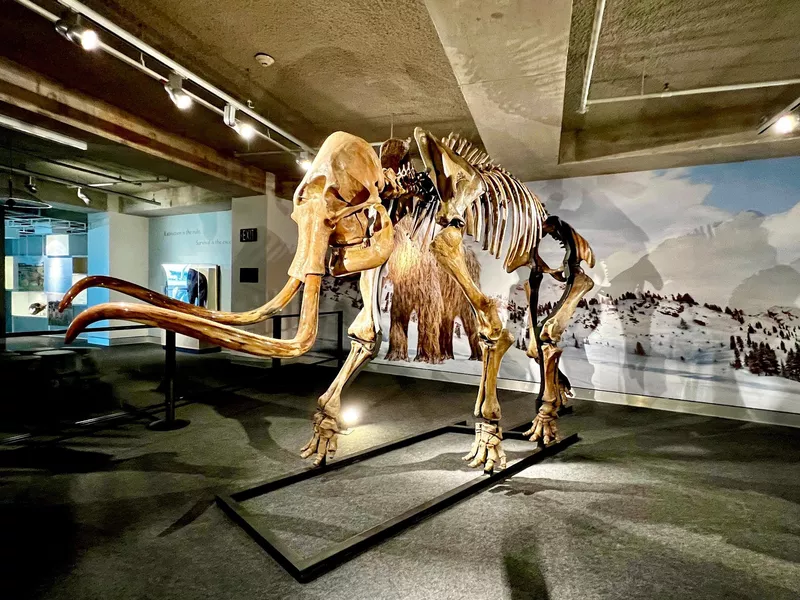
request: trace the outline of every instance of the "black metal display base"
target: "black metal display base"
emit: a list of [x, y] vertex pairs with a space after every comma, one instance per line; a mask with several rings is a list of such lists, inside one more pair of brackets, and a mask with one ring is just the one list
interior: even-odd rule
[[180, 419], [158, 419], [160, 420], [153, 421], [147, 424], [147, 428], [154, 431], [171, 431], [184, 428], [190, 424], [190, 420]]
[[[315, 468], [311, 467], [293, 473], [268, 480], [260, 484], [224, 495], [216, 496], [217, 504], [289, 573], [301, 583], [306, 583], [333, 569], [386, 539], [403, 531], [418, 522], [443, 510], [517, 473], [534, 464], [567, 448], [579, 439], [577, 433], [545, 446], [538, 446], [528, 455], [510, 465], [504, 470], [478, 477], [386, 521], [330, 546], [321, 552], [310, 557], [303, 557], [287, 546], [269, 529], [263, 526], [256, 517], [247, 511], [240, 503], [296, 483], [429, 439], [448, 433], [460, 433], [474, 435], [474, 428], [464, 422], [437, 428], [373, 448]], [[531, 425], [527, 423], [504, 433], [504, 439], [527, 440], [521, 433]]]

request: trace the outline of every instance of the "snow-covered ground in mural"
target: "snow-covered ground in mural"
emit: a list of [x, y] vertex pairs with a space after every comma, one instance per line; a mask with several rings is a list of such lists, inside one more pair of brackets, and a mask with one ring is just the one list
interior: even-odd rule
[[[779, 364], [785, 364], [788, 353], [800, 338], [800, 309], [774, 307], [763, 313], [740, 315], [739, 319], [718, 309], [671, 300], [638, 298], [610, 301], [580, 307], [563, 338], [564, 353], [561, 364], [574, 386], [599, 390], [673, 398], [760, 409], [800, 412], [800, 383], [783, 377], [754, 375], [745, 368], [734, 369], [735, 354], [730, 345], [730, 337], [742, 338], [741, 361], [751, 349], [745, 341], [749, 335], [752, 345], [757, 346], [763, 342], [774, 350]], [[386, 335], [376, 362], [457, 373], [480, 375], [482, 363], [468, 360], [469, 347], [465, 336], [454, 338], [455, 359], [436, 364], [415, 362], [417, 335], [416, 324], [412, 322], [409, 333], [409, 363], [393, 363], [383, 360], [389, 347]], [[500, 374], [502, 378], [538, 382], [538, 367], [520, 348], [512, 347], [504, 359]], [[506, 323], [520, 342], [524, 342], [524, 329], [513, 318]], [[382, 330], [388, 333], [390, 325], [389, 314], [382, 314]], [[645, 355], [636, 354], [638, 344]]]

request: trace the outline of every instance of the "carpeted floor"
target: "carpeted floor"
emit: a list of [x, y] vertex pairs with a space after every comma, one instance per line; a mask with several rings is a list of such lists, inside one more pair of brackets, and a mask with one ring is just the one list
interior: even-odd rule
[[[214, 494], [302, 467], [297, 450], [307, 439], [316, 398], [336, 373], [332, 368], [297, 366], [259, 373], [218, 356], [178, 358], [183, 385], [223, 386], [238, 378], [268, 375], [249, 388], [208, 394], [178, 412], [193, 422], [187, 429], [166, 433], [152, 432], [135, 423], [55, 443], [0, 448], [0, 572], [3, 598], [124, 599], [297, 599], [462, 598], [487, 599], [699, 598], [800, 598], [800, 430], [583, 402], [561, 422], [564, 432], [579, 431], [582, 441], [560, 454], [420, 524], [311, 583], [299, 585], [213, 504]], [[365, 462], [250, 502], [285, 541], [307, 555], [476, 476], [459, 458], [470, 444], [467, 436], [448, 436]], [[346, 394], [347, 402], [362, 407], [363, 423], [341, 442], [341, 453], [352, 452], [468, 416], [476, 390], [470, 387], [363, 373]], [[160, 374], [158, 351], [110, 349], [99, 367], [117, 399], [149, 398]], [[505, 424], [510, 426], [532, 418], [532, 396], [501, 391]], [[518, 457], [519, 444], [507, 444], [510, 457]]]

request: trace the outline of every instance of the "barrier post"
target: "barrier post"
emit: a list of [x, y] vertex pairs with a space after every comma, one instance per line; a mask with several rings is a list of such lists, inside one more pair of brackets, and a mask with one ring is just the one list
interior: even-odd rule
[[179, 429], [189, 425], [190, 421], [176, 418], [175, 397], [176, 350], [176, 334], [172, 331], [166, 331], [165, 358], [165, 366], [164, 379], [162, 383], [165, 399], [164, 403], [165, 407], [165, 414], [163, 419], [154, 421], [148, 424], [148, 429], [159, 431], [169, 431]]
[[[275, 339], [281, 339], [282, 335], [282, 315], [277, 315], [272, 318], [273, 326], [273, 333], [272, 337]], [[272, 358], [272, 368], [279, 368], [281, 365], [281, 358]]]

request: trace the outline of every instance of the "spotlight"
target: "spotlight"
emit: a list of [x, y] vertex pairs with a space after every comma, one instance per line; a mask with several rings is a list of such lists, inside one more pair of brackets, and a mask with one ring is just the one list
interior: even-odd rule
[[37, 194], [38, 190], [35, 177], [29, 175], [25, 183], [25, 188], [32, 194]]
[[312, 162], [309, 157], [308, 151], [302, 151], [299, 157], [296, 161], [303, 171], [307, 171], [310, 169]]
[[256, 131], [254, 127], [248, 123], [238, 122], [234, 128], [240, 136], [246, 140], [251, 140], [255, 135]]
[[798, 120], [796, 116], [791, 114], [788, 114], [783, 116], [775, 122], [774, 126], [777, 133], [783, 134], [787, 134], [792, 132], [796, 128], [798, 124]]
[[249, 123], [239, 121], [236, 117], [237, 112], [235, 107], [229, 104], [226, 104], [223, 115], [223, 120], [226, 125], [234, 130], [243, 138], [249, 141], [255, 136], [256, 132], [255, 128]]
[[55, 27], [57, 32], [66, 39], [81, 46], [85, 50], [90, 51], [99, 47], [100, 41], [97, 33], [92, 29], [83, 24], [81, 15], [76, 13], [68, 13], [56, 22]]
[[89, 197], [83, 192], [82, 187], [79, 186], [77, 189], [77, 194], [78, 198], [82, 200], [87, 206], [89, 205], [91, 201]]
[[193, 102], [191, 97], [183, 90], [183, 78], [177, 73], [170, 73], [168, 81], [164, 83], [164, 87], [173, 103], [181, 110], [185, 110], [191, 107]]
[[360, 411], [355, 407], [351, 406], [342, 411], [341, 417], [342, 421], [347, 427], [351, 427], [357, 424], [360, 418]]
[[81, 45], [84, 50], [90, 51], [96, 49], [99, 45], [99, 38], [97, 34], [94, 30], [88, 29], [81, 35]]

